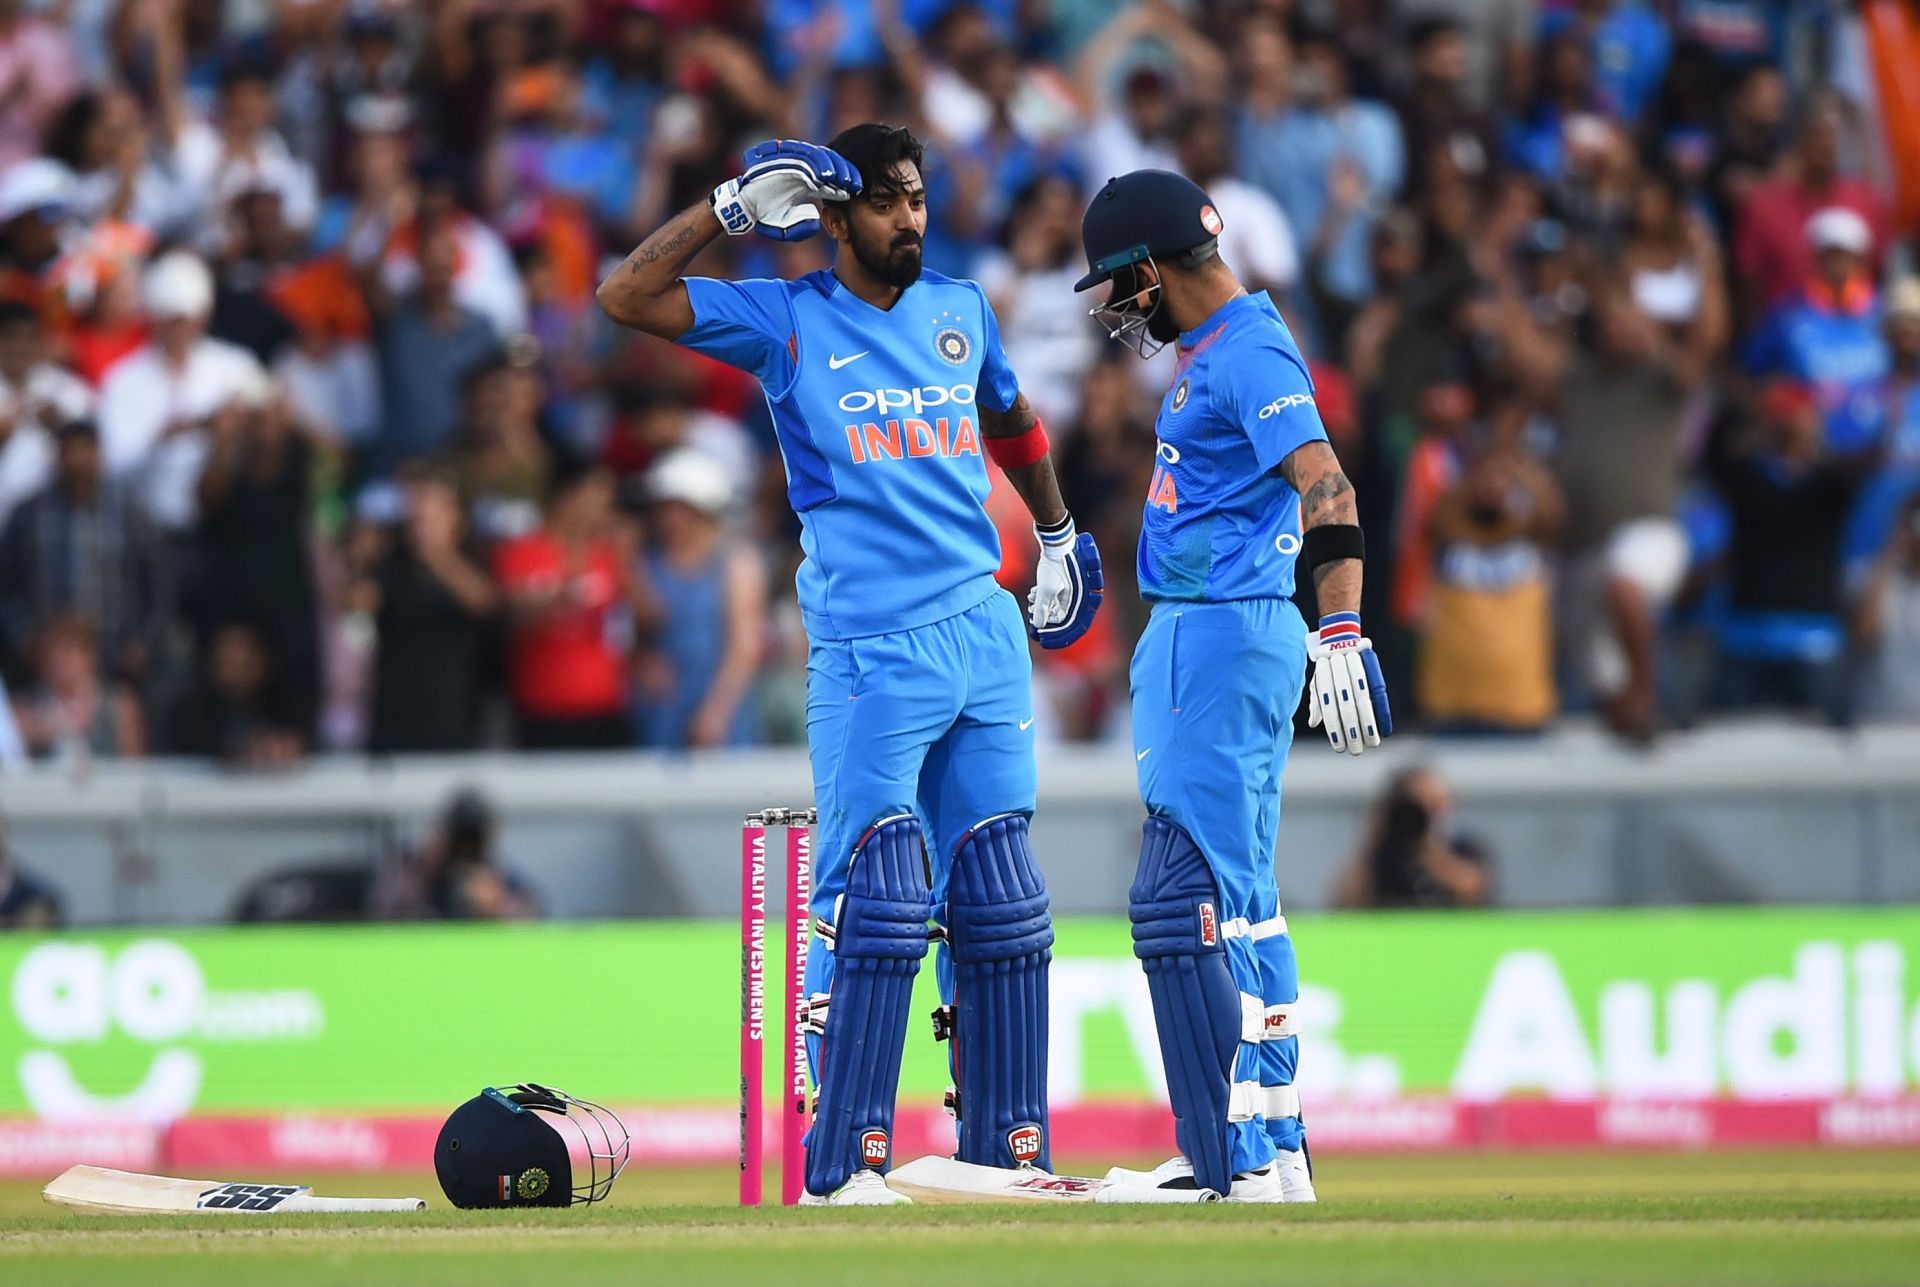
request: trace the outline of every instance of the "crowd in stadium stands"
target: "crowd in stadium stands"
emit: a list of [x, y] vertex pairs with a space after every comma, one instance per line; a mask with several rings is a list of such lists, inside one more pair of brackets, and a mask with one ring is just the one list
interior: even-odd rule
[[[1100, 337], [1075, 293], [1083, 200], [1109, 176], [1145, 165], [1181, 169], [1209, 188], [1224, 219], [1223, 256], [1252, 287], [1272, 291], [1310, 360], [1319, 410], [1357, 488], [1370, 542], [1366, 616], [1405, 727], [1524, 734], [1580, 710], [1636, 741], [1724, 710], [1781, 709], [1832, 722], [1920, 716], [1920, 286], [1893, 195], [1865, 39], [1848, 5], [1757, 0], [106, 0], [0, 0], [0, 677], [0, 762], [179, 753], [272, 767], [324, 750], [723, 746], [800, 739], [806, 656], [791, 584], [800, 553], [766, 410], [749, 376], [608, 324], [592, 302], [597, 277], [641, 236], [736, 172], [743, 147], [772, 135], [821, 139], [868, 118], [908, 124], [927, 142], [928, 267], [985, 284], [1024, 388], [1050, 428], [1068, 502], [1107, 555], [1108, 604], [1094, 635], [1036, 663], [1048, 738], [1125, 738], [1125, 659], [1143, 618], [1129, 571], [1172, 351], [1146, 364]], [[727, 238], [695, 266], [708, 275], [794, 275], [825, 263], [825, 247]], [[1000, 483], [992, 501], [1016, 592], [1034, 563], [1022, 508]]]

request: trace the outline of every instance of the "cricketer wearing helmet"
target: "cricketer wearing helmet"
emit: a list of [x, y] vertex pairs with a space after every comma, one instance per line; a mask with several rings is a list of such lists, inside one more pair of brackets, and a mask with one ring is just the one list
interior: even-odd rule
[[[1108, 286], [1107, 302], [1091, 310], [1112, 334], [1144, 357], [1177, 342], [1179, 359], [1156, 421], [1156, 452], [1138, 551], [1138, 585], [1152, 611], [1130, 667], [1138, 786], [1149, 813], [1130, 904], [1134, 946], [1148, 979], [1181, 1155], [1152, 1173], [1115, 1171], [1114, 1183], [1211, 1189], [1233, 1201], [1313, 1201], [1296, 1090], [1298, 974], [1273, 872], [1281, 777], [1308, 664], [1313, 667], [1311, 719], [1339, 750], [1358, 755], [1392, 730], [1378, 664], [1358, 625], [1363, 553], [1353, 492], [1326, 439], [1300, 352], [1270, 298], [1246, 292], [1216, 249], [1223, 222], [1204, 191], [1180, 175], [1147, 169], [1111, 179], [1089, 205], [1082, 228], [1090, 269], [1076, 289]], [[1311, 570], [1323, 615], [1311, 635], [1291, 599], [1297, 560]]]
[[[597, 291], [613, 320], [681, 343], [753, 373], [763, 382], [803, 539], [797, 589], [809, 640], [808, 736], [820, 827], [807, 1019], [818, 1095], [804, 1172], [809, 1198], [853, 1205], [905, 1201], [884, 1186], [911, 986], [934, 931], [943, 1004], [935, 1031], [950, 1037], [961, 1160], [998, 1167], [1046, 1163], [1047, 970], [1053, 941], [1046, 888], [1027, 841], [1036, 790], [1028, 635], [1057, 648], [1084, 634], [1102, 597], [1098, 554], [1062, 504], [1043, 428], [1021, 394], [981, 288], [921, 270], [926, 216], [920, 145], [906, 131], [869, 123], [845, 131], [827, 147], [783, 139], [747, 151], [745, 172], [647, 238]], [[696, 254], [725, 233], [796, 239], [823, 228], [836, 244], [834, 267], [792, 280], [723, 281], [683, 275]], [[985, 509], [991, 456], [1035, 517], [1042, 552], [1026, 614], [995, 582], [1001, 547]]]

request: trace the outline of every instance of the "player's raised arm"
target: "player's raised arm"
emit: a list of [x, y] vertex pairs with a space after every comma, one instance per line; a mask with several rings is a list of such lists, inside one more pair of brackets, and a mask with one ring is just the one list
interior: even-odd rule
[[820, 201], [845, 200], [860, 190], [861, 180], [851, 165], [829, 149], [797, 140], [773, 140], [750, 149], [745, 155], [746, 167], [741, 177], [719, 185], [707, 202], [685, 209], [644, 240], [598, 287], [595, 298], [609, 318], [621, 325], [668, 339], [678, 339], [695, 325], [696, 317], [682, 278], [693, 259], [720, 234], [742, 235], [751, 230], [776, 240], [802, 240], [818, 231]]
[[1314, 439], [1293, 450], [1280, 462], [1280, 473], [1301, 497], [1302, 559], [1313, 577], [1320, 609], [1320, 625], [1309, 643], [1313, 675], [1309, 698], [1311, 726], [1323, 726], [1334, 749], [1357, 755], [1392, 731], [1391, 715], [1383, 678], [1370, 641], [1361, 635], [1360, 618], [1364, 550], [1354, 491], [1328, 442]]

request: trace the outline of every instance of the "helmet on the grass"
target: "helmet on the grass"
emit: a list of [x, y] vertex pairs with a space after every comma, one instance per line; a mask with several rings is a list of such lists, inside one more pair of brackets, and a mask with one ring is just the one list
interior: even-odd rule
[[616, 1115], [605, 1107], [535, 1083], [520, 1083], [503, 1090], [490, 1087], [454, 1110], [440, 1131], [434, 1150], [435, 1170], [443, 1191], [456, 1208], [493, 1208], [572, 1205], [603, 1200], [629, 1160], [629, 1134]]

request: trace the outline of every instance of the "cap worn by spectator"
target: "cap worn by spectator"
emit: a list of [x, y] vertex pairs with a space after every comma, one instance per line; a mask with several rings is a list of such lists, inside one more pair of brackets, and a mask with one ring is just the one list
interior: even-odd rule
[[0, 224], [29, 213], [60, 214], [72, 204], [75, 187], [74, 175], [66, 166], [51, 159], [36, 157], [17, 163], [0, 176]]
[[1816, 252], [1838, 249], [1862, 257], [1869, 255], [1872, 248], [1872, 232], [1865, 219], [1851, 209], [1836, 206], [1823, 209], [1811, 217], [1806, 226], [1808, 242]]
[[211, 274], [200, 258], [185, 252], [171, 252], [155, 262], [144, 279], [144, 301], [148, 314], [155, 319], [170, 318], [204, 317], [212, 311], [214, 288]]
[[678, 501], [710, 516], [718, 516], [725, 512], [733, 492], [725, 471], [718, 463], [700, 452], [684, 448], [670, 452], [646, 474], [646, 498], [654, 503]]

